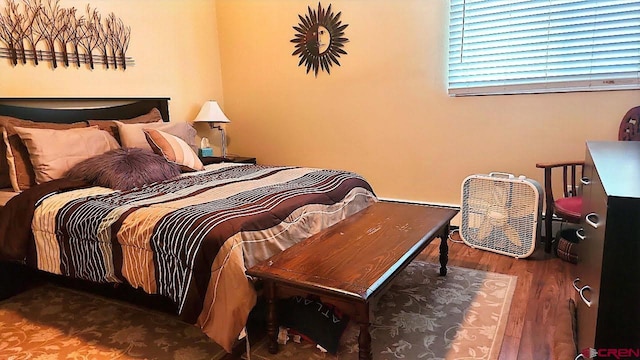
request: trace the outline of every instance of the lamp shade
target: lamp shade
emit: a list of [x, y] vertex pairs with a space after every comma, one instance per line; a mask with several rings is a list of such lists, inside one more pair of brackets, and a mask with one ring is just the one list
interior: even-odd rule
[[223, 112], [220, 107], [216, 101], [211, 100], [204, 103], [202, 107], [194, 121], [195, 122], [220, 123], [229, 123], [230, 121]]

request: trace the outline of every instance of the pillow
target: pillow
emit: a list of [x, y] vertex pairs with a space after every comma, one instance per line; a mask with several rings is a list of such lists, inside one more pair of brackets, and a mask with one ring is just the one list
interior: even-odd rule
[[28, 150], [29, 157], [35, 175], [35, 179], [38, 184], [63, 177], [66, 171], [81, 161], [91, 157], [119, 147], [117, 141], [107, 132], [94, 127], [60, 130], [13, 127]]
[[24, 190], [35, 184], [35, 175], [29, 157], [28, 151], [19, 136], [14, 129], [15, 127], [30, 128], [60, 129], [83, 128], [87, 127], [86, 122], [80, 122], [69, 124], [47, 123], [25, 120], [4, 116], [0, 116], [0, 126], [3, 138], [3, 146], [0, 150], [0, 155], [3, 148], [6, 152], [5, 161], [0, 158], [0, 174], [4, 174], [4, 165], [8, 168], [11, 187], [17, 192]]
[[9, 174], [9, 166], [7, 161], [6, 152], [7, 147], [2, 138], [3, 127], [0, 127], [0, 188], [11, 187], [11, 182]]
[[127, 190], [151, 183], [162, 181], [178, 176], [180, 172], [179, 166], [168, 162], [162, 157], [149, 150], [137, 148], [118, 148], [82, 161], [67, 171], [66, 176], [71, 179], [85, 181], [97, 186], [101, 186], [119, 190]]
[[145, 135], [149, 145], [156, 154], [161, 155], [168, 161], [179, 165], [183, 171], [197, 171], [205, 168], [195, 152], [190, 148], [188, 144], [178, 137], [155, 129], [144, 129], [143, 133]]
[[119, 121], [123, 123], [129, 124], [138, 123], [147, 123], [162, 122], [162, 117], [160, 112], [157, 108], [153, 108], [149, 113], [133, 118], [129, 119], [125, 119], [101, 120], [87, 120], [88, 126], [93, 126], [97, 125], [100, 129], [108, 132], [120, 143], [120, 139], [116, 122], [114, 121]]
[[127, 124], [116, 121], [118, 127], [118, 131], [120, 135], [121, 143], [123, 147], [137, 147], [147, 149], [152, 149], [144, 136], [143, 129], [153, 129], [160, 130], [164, 132], [178, 137], [184, 141], [195, 151], [198, 151], [195, 143], [196, 131], [191, 125], [185, 122], [166, 122], [139, 124]]

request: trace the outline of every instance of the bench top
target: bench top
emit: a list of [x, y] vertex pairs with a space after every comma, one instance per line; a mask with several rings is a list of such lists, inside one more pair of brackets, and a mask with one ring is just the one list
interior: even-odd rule
[[378, 202], [315, 235], [256, 265], [247, 271], [248, 275], [254, 276], [299, 288], [354, 300], [366, 301], [391, 280], [437, 236], [441, 234], [442, 228], [447, 228], [451, 219], [458, 213], [457, 209], [392, 202]]

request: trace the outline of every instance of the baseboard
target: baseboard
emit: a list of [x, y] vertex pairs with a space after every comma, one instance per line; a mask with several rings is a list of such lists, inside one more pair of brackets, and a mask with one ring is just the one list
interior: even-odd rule
[[[451, 208], [459, 210], [461, 209], [461, 206], [457, 204], [453, 204], [432, 202], [418, 201], [414, 200], [391, 198], [387, 198], [379, 197], [379, 200], [393, 202], [433, 206]], [[567, 228], [575, 228], [579, 226], [576, 224], [572, 224], [564, 222], [561, 219], [554, 216], [552, 223], [552, 233], [554, 237], [559, 230]], [[458, 230], [460, 225], [460, 213], [451, 221], [450, 230]], [[545, 234], [544, 214], [540, 218], [541, 227], [540, 234]]]
[[440, 207], [453, 208], [455, 209], [460, 210], [460, 205], [454, 204], [441, 203], [429, 202], [420, 201], [404, 199], [388, 198], [379, 197], [378, 199], [383, 201], [394, 202], [413, 204], [424, 205], [435, 206]]
[[[405, 203], [409, 204], [426, 205], [447, 208], [455, 209], [459, 211], [461, 206], [458, 204], [439, 203], [435, 202], [429, 202], [412, 200], [404, 199], [388, 198], [378, 197], [379, 200], [391, 202]], [[458, 214], [450, 221], [450, 229], [454, 230], [459, 228], [460, 220], [461, 222], [460, 214]]]

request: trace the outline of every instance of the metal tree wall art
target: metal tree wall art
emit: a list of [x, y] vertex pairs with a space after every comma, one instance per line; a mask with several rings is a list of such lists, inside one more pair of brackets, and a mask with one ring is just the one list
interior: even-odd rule
[[305, 16], [299, 15], [300, 23], [293, 27], [297, 32], [291, 42], [295, 44], [295, 51], [291, 54], [294, 56], [298, 55], [300, 59], [298, 66], [305, 65], [307, 74], [312, 69], [317, 78], [319, 70], [323, 70], [330, 74], [330, 68], [334, 63], [340, 66], [338, 59], [341, 55], [348, 54], [343, 49], [345, 43], [349, 41], [344, 35], [344, 31], [348, 26], [340, 21], [341, 12], [334, 14], [331, 9], [331, 3], [326, 10], [318, 3], [317, 11], [308, 6], [308, 12]]
[[126, 55], [130, 41], [131, 29], [112, 13], [103, 19], [98, 11], [87, 5], [85, 14], [78, 15], [76, 8], [61, 8], [58, 0], [5, 0], [5, 8], [0, 10], [0, 47], [0, 58], [10, 59], [11, 65], [26, 64], [30, 61], [37, 65], [42, 61], [49, 61], [55, 69], [60, 62], [66, 67], [73, 65], [79, 67], [85, 63], [92, 69], [98, 64], [106, 68], [123, 69], [134, 64], [134, 60]]

